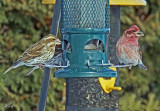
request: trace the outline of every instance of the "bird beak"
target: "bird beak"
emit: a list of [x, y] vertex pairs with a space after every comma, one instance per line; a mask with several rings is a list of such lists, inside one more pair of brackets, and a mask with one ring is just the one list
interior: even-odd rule
[[144, 33], [141, 31], [136, 31], [135, 34], [136, 32], [136, 36], [140, 37], [144, 36]]
[[56, 41], [56, 44], [61, 44], [62, 43], [58, 38]]

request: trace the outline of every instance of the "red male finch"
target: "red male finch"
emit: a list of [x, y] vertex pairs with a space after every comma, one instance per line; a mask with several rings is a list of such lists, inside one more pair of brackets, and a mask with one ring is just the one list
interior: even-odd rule
[[58, 45], [58, 47], [62, 45], [60, 40], [55, 36], [51, 34], [48, 34], [50, 35], [44, 37], [39, 41], [35, 43], [35, 44], [31, 46], [21, 55], [17, 61], [13, 63], [11, 67], [7, 69], [4, 73], [5, 74], [9, 71], [14, 68], [16, 68], [23, 65], [30, 66], [34, 66], [31, 71], [26, 74], [27, 75], [28, 75], [36, 69], [41, 68], [48, 64], [51, 60], [52, 62], [53, 66], [55, 61], [56, 62], [55, 65], [58, 64], [58, 58], [60, 61], [61, 57], [61, 50], [58, 50], [58, 53], [56, 48]]
[[132, 66], [136, 66], [137, 65], [142, 69], [147, 70], [147, 69], [144, 65], [142, 61], [142, 52], [140, 46], [140, 44], [138, 42], [139, 37], [145, 36], [144, 35], [142, 31], [140, 31], [140, 29], [135, 25], [134, 25], [129, 28], [123, 33], [122, 37], [120, 37], [116, 45], [116, 54], [120, 63], [122, 63], [126, 65], [130, 65], [129, 69], [131, 69]]

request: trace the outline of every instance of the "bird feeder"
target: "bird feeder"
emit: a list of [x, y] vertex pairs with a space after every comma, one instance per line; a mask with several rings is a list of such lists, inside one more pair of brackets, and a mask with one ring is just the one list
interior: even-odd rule
[[65, 78], [74, 77], [117, 77], [117, 72], [109, 68], [110, 64], [107, 56], [108, 54], [108, 50], [106, 46], [107, 46], [110, 29], [109, 22], [110, 17], [109, 12], [110, 12], [109, 7], [109, 2], [105, 4], [105, 0], [94, 1], [94, 0], [83, 1], [79, 0], [61, 0], [61, 32], [63, 40], [63, 59], [65, 63], [68, 67], [62, 69], [55, 72], [54, 76], [57, 77], [67, 77]]
[[[112, 67], [108, 60], [108, 48], [104, 47], [108, 44], [108, 37], [110, 29], [109, 20], [110, 19], [109, 12], [110, 12], [108, 0], [105, 6], [105, 0], [68, 0], [62, 0], [61, 9], [61, 30], [63, 41], [63, 55], [64, 65], [66, 65], [66, 68], [55, 72], [55, 77], [67, 77], [65, 78], [74, 77], [98, 77], [99, 82], [102, 88], [106, 93], [110, 93], [113, 90], [121, 90], [121, 87], [114, 87], [117, 75], [116, 68], [110, 68]], [[44, 75], [42, 87], [38, 111], [44, 110], [45, 107], [47, 91], [48, 91], [50, 69], [46, 68]], [[146, 0], [110, 0], [110, 5], [146, 5]], [[82, 106], [77, 104], [73, 106], [73, 105], [69, 106], [71, 103], [66, 108], [67, 111], [71, 109], [77, 110], [78, 109], [84, 109], [93, 110], [93, 108], [97, 111], [96, 107], [93, 107], [87, 104], [87, 108]], [[42, 4], [55, 4], [55, 0], [42, 0]], [[56, 15], [55, 19], [58, 23], [59, 16]], [[73, 89], [72, 87], [68, 87], [69, 91]], [[103, 109], [98, 107], [98, 110], [105, 110], [103, 107]], [[54, 22], [51, 26], [57, 26]], [[81, 100], [82, 104], [86, 100]], [[110, 77], [108, 78], [102, 78], [104, 77]], [[94, 103], [97, 98], [94, 99]], [[112, 101], [111, 99], [111, 103], [115, 103]], [[116, 19], [114, 19], [114, 24]], [[118, 20], [118, 21], [120, 25], [120, 21]], [[76, 97], [72, 99], [77, 99]], [[58, 7], [54, 9], [58, 9]], [[113, 14], [114, 16], [117, 14]]]

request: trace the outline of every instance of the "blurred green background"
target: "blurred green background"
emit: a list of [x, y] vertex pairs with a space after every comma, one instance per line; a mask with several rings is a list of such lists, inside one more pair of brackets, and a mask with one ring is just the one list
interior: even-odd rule
[[[39, 69], [33, 72], [30, 76], [26, 77], [24, 75], [31, 69], [24, 66], [12, 70], [7, 74], [3, 77], [3, 73], [29, 46], [39, 40], [50, 32], [51, 22], [53, 14], [53, 5], [42, 5], [40, 0], [1, 0], [0, 3], [0, 111], [36, 111], [37, 106], [38, 104], [43, 74], [43, 70]], [[129, 27], [134, 24], [140, 27], [140, 29], [144, 32], [145, 36], [139, 40], [142, 48], [143, 54], [143, 61], [148, 69], [147, 71], [142, 70], [137, 67], [132, 68], [132, 71], [125, 68], [120, 69], [120, 85], [123, 89], [119, 92], [120, 96], [120, 105], [119, 107], [120, 111], [159, 111], [160, 109], [160, 68], [160, 0], [147, 0], [147, 6], [127, 6], [121, 7], [121, 36], [125, 29]], [[65, 79], [55, 78], [51, 77], [46, 107], [46, 111], [64, 111], [65, 107]], [[53, 68], [52, 72], [55, 70]]]

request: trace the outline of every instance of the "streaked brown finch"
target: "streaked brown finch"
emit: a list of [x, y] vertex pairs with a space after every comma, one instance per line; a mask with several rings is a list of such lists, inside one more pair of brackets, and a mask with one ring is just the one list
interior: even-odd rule
[[55, 54], [56, 46], [59, 45], [61, 46], [61, 42], [55, 35], [49, 34], [49, 35], [42, 38], [42, 39], [31, 46], [21, 55], [17, 61], [13, 63], [11, 67], [7, 69], [4, 73], [5, 74], [9, 71], [14, 68], [16, 68], [23, 65], [30, 66], [34, 66], [31, 71], [26, 74], [28, 75], [36, 69], [41, 68], [43, 64], [44, 67], [46, 63], [47, 65], [48, 63], [51, 59], [54, 59], [55, 55], [57, 55], [62, 52], [60, 52]]

